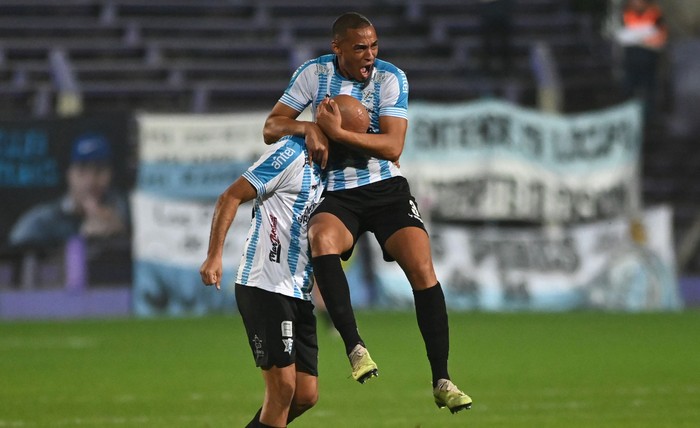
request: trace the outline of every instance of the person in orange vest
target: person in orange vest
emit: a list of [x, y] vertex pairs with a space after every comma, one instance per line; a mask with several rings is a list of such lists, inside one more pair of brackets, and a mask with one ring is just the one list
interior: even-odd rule
[[667, 43], [668, 33], [665, 25], [663, 12], [654, 0], [628, 0], [622, 14], [623, 26], [617, 35], [618, 42], [623, 46], [624, 52], [623, 64], [624, 72], [623, 90], [626, 97], [638, 97], [643, 102], [645, 119], [650, 119], [655, 110], [658, 74], [661, 53]]

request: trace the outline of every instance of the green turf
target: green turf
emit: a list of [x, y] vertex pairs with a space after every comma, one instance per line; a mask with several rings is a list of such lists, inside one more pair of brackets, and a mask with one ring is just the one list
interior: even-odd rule
[[[380, 376], [361, 386], [349, 379], [349, 366], [342, 352], [342, 341], [323, 330], [320, 339], [320, 403], [291, 426], [332, 428], [417, 427], [558, 427], [700, 427], [700, 313], [648, 314], [602, 314], [598, 313], [520, 314], [451, 313], [451, 374], [456, 383], [474, 398], [474, 409], [451, 415], [446, 409], [438, 410], [432, 402], [428, 365], [413, 314], [361, 312], [357, 314], [362, 333], [380, 369]], [[243, 427], [262, 401], [262, 381], [250, 355], [238, 316], [189, 319], [178, 319], [0, 323], [0, 427]]]

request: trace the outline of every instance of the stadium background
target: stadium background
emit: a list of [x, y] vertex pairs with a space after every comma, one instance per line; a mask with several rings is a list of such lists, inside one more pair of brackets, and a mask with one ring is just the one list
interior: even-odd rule
[[[240, 0], [0, 0], [0, 321], [0, 426], [236, 426], [244, 424], [258, 406], [260, 385], [242, 341], [244, 337], [229, 294], [205, 293], [196, 271], [204, 255], [211, 210], [216, 196], [260, 151], [262, 121], [302, 60], [328, 51], [330, 22], [349, 8], [368, 15], [378, 29], [382, 58], [395, 63], [409, 75], [413, 123], [425, 122], [451, 152], [441, 152], [442, 147], [407, 148], [404, 168], [431, 173], [428, 181], [412, 178], [432, 234], [441, 277], [449, 292], [452, 333], [452, 377], [469, 380], [468, 390], [477, 400], [468, 423], [488, 427], [698, 426], [699, 414], [696, 340], [700, 286], [697, 124], [700, 93], [700, 4], [693, 0], [662, 0], [671, 36], [664, 54], [656, 115], [642, 122], [637, 103], [620, 96], [620, 50], [611, 37], [618, 0], [516, 0], [510, 72], [485, 73], [478, 64], [481, 47], [476, 0], [356, 0], [350, 5], [314, 1]], [[322, 402], [298, 426], [463, 427], [467, 420], [436, 413], [416, 372], [426, 368], [412, 316], [405, 280], [377, 259], [377, 248], [367, 242], [347, 267], [360, 324], [384, 370], [376, 385], [358, 390], [343, 377], [348, 366], [333, 335], [321, 335]], [[500, 121], [529, 124], [528, 130], [582, 129], [596, 135], [609, 130], [615, 150], [589, 164], [589, 181], [583, 163], [557, 177], [584, 189], [600, 176], [616, 177], [626, 197], [613, 199], [611, 211], [578, 211], [578, 218], [515, 215], [502, 209], [522, 206], [504, 195], [496, 205], [440, 205], [432, 198], [465, 199], [505, 164], [529, 180], [542, 164], [499, 149]], [[66, 246], [15, 248], [5, 242], [9, 228], [23, 210], [64, 190], [62, 175], [74, 137], [86, 131], [102, 133], [116, 145], [116, 185], [131, 196], [133, 229], [129, 240]], [[439, 127], [441, 116], [473, 126], [477, 118], [496, 118], [491, 151], [458, 143], [470, 128]], [[612, 284], [658, 286], [681, 299], [644, 306], [617, 299]], [[633, 240], [637, 220], [646, 226], [647, 242]], [[606, 259], [626, 261], [620, 271], [603, 269]], [[234, 241], [227, 250], [231, 271], [238, 260]], [[479, 156], [492, 156], [494, 169], [480, 169]], [[448, 153], [456, 163], [441, 170], [434, 167]], [[47, 145], [41, 153], [28, 151], [37, 137]], [[550, 289], [565, 291], [554, 300], [545, 298]]]
[[[106, 314], [194, 314], [231, 310], [231, 296], [214, 301], [197, 287], [196, 268], [205, 251], [208, 211], [217, 195], [262, 149], [258, 136], [264, 118], [300, 62], [328, 50], [328, 25], [347, 6], [244, 1], [34, 0], [0, 2], [0, 69], [2, 102], [2, 199], [8, 202], [0, 217], [0, 235], [4, 241], [0, 263], [0, 318], [65, 317]], [[372, 18], [381, 36], [381, 56], [405, 69], [411, 85], [412, 121], [402, 163], [427, 217], [433, 222], [440, 246], [481, 264], [482, 275], [460, 272], [456, 258], [439, 268], [444, 283], [452, 282], [458, 309], [567, 309], [589, 307], [632, 309], [632, 304], [609, 303], [614, 272], [598, 262], [566, 269], [551, 253], [571, 245], [577, 260], [593, 260], [599, 247], [635, 246], [625, 229], [646, 221], [644, 210], [663, 210], [656, 223], [646, 226], [648, 249], [662, 259], [662, 274], [637, 259], [633, 281], [669, 283], [687, 308], [700, 302], [698, 250], [700, 223], [694, 191], [698, 160], [694, 150], [696, 83], [696, 3], [679, 1], [663, 2], [671, 35], [664, 57], [657, 105], [653, 117], [640, 119], [633, 102], [621, 96], [620, 49], [612, 36], [621, 1], [515, 1], [509, 68], [482, 69], [478, 1], [415, 1], [355, 2], [353, 7]], [[64, 189], [62, 174], [73, 138], [86, 131], [102, 133], [116, 145], [116, 186], [131, 196], [132, 236], [129, 242], [83, 243], [83, 257], [69, 254], [64, 246], [14, 248], [7, 243], [7, 232], [22, 211]], [[362, 243], [369, 256], [350, 263], [356, 306], [399, 306], [407, 304], [401, 277], [377, 260], [371, 243]], [[46, 141], [45, 153], [31, 152], [31, 143], [38, 134]], [[677, 309], [679, 302], [649, 303], [645, 309]], [[228, 256], [232, 270], [238, 261], [234, 239]], [[477, 258], [482, 250], [495, 259], [495, 267]], [[566, 289], [551, 304], [547, 289]], [[591, 244], [571, 236], [596, 234]], [[67, 277], [83, 279], [66, 290]], [[188, 225], [168, 217], [189, 216]], [[550, 159], [535, 150], [557, 152]]]

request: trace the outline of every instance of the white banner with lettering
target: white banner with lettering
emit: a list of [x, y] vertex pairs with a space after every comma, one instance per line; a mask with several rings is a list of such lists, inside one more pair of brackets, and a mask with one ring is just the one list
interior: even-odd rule
[[[409, 130], [401, 165], [426, 216], [432, 218], [431, 234], [436, 268], [452, 307], [463, 309], [507, 310], [513, 308], [552, 310], [586, 307], [641, 308], [676, 307], [670, 283], [674, 283], [669, 210], [646, 212], [648, 246], [631, 246], [625, 220], [591, 222], [639, 210], [639, 106], [631, 103], [603, 111], [572, 116], [549, 116], [492, 100], [457, 105], [411, 104]], [[204, 259], [215, 200], [265, 149], [261, 134], [265, 113], [236, 115], [139, 115], [139, 181], [132, 201], [134, 232], [134, 306], [136, 315], [203, 313], [236, 309], [230, 281], [220, 293], [201, 285], [198, 269]], [[359, 263], [357, 258], [346, 266], [357, 305], [378, 303], [393, 307], [411, 303], [410, 288], [397, 265], [382, 262], [379, 249], [365, 248], [374, 256]], [[515, 228], [473, 228], [438, 224], [438, 220], [494, 220], [590, 222], [558, 230]], [[239, 260], [240, 246], [251, 217], [242, 206], [227, 241], [224, 277], [232, 280]], [[645, 291], [634, 287], [627, 279], [634, 277], [642, 284], [650, 284]], [[626, 297], [635, 288], [638, 297]]]
[[210, 227], [214, 206], [213, 202], [178, 200], [162, 198], [143, 192], [134, 192], [131, 200], [134, 216], [134, 240], [133, 244], [134, 268], [134, 287], [133, 296], [135, 313], [139, 315], [167, 314], [171, 315], [202, 314], [215, 311], [230, 312], [235, 310], [235, 300], [233, 296], [233, 282], [250, 221], [250, 203], [240, 206], [240, 213], [232, 224], [224, 247], [224, 267], [222, 289], [219, 293], [212, 287], [203, 287], [198, 270], [206, 255]]
[[568, 116], [547, 114], [494, 100], [447, 105], [443, 104], [412, 103], [409, 112], [409, 126], [404, 151], [400, 161], [402, 171], [409, 181], [425, 215], [441, 220], [509, 220], [535, 222], [549, 221], [568, 222], [605, 218], [637, 212], [640, 204], [639, 162], [641, 138], [641, 110], [638, 103], [632, 102], [604, 110]]
[[[638, 243], [631, 238], [631, 223], [624, 218], [562, 228], [504, 227], [470, 227], [434, 223], [429, 227], [435, 268], [444, 290], [448, 306], [454, 309], [497, 310], [567, 310], [587, 308], [631, 311], [676, 309], [680, 307], [676, 278], [672, 234], [672, 209], [664, 206], [646, 210], [642, 222], [645, 233], [636, 228]], [[411, 289], [401, 269], [394, 263], [386, 263], [376, 256], [375, 275], [384, 305], [409, 307], [414, 303]]]
[[198, 314], [236, 310], [232, 283], [239, 260], [250, 219], [250, 205], [242, 205], [228, 235], [224, 263], [224, 283], [219, 293], [212, 287], [203, 287], [199, 275], [199, 267], [205, 259], [213, 210], [218, 196], [251, 165], [265, 149], [261, 133], [266, 113], [248, 113], [244, 114], [180, 115], [163, 115], [145, 114], [138, 116], [139, 132], [139, 160], [137, 190], [132, 197], [134, 274], [133, 285], [133, 298], [134, 312], [142, 316], [165, 314], [172, 315]]

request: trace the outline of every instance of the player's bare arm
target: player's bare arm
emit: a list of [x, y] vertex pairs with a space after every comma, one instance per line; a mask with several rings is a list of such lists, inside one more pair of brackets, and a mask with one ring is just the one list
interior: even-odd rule
[[370, 156], [395, 162], [398, 160], [403, 150], [408, 123], [406, 119], [396, 117], [384, 116], [379, 118], [380, 133], [376, 134], [360, 133], [344, 130], [341, 126], [340, 113], [335, 102], [331, 99], [322, 101], [317, 111], [317, 123], [321, 130], [332, 140]]
[[200, 267], [200, 274], [202, 282], [207, 286], [214, 285], [220, 290], [222, 274], [222, 261], [223, 249], [226, 236], [240, 205], [255, 198], [257, 194], [255, 189], [245, 178], [240, 177], [225, 190], [218, 198], [212, 220], [209, 244], [206, 259]]
[[307, 150], [309, 154], [310, 159], [318, 164], [325, 169], [328, 156], [328, 140], [321, 130], [318, 125], [312, 122], [296, 120], [300, 113], [283, 103], [277, 102], [266, 120], [263, 130], [263, 137], [266, 144], [271, 144], [277, 141], [285, 135], [292, 135], [301, 136], [305, 138]]

